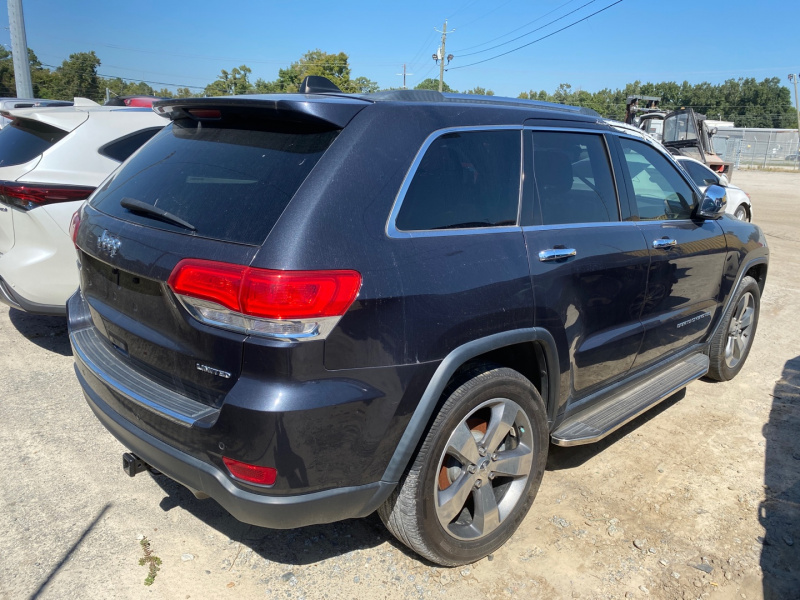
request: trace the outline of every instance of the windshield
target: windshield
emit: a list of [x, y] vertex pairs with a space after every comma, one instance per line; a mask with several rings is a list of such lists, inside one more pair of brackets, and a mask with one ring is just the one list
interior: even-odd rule
[[664, 120], [663, 135], [663, 141], [667, 143], [672, 142], [698, 140], [698, 134], [696, 128], [695, 121], [690, 113], [684, 112], [679, 112], [669, 116]]

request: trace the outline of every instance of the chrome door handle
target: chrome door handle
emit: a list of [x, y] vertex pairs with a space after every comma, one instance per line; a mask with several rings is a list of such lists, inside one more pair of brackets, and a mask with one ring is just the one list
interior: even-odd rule
[[653, 241], [653, 249], [665, 249], [673, 247], [677, 245], [677, 241], [673, 239], [665, 238], [661, 238], [663, 239], [658, 239]]
[[545, 262], [568, 258], [576, 255], [577, 253], [576, 249], [566, 248], [553, 248], [555, 249], [541, 250], [538, 255], [540, 261]]

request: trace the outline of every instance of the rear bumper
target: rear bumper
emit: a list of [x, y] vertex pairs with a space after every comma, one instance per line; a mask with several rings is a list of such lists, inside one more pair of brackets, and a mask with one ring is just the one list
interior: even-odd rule
[[103, 425], [126, 447], [158, 470], [194, 491], [202, 491], [214, 499], [238, 520], [258, 526], [279, 529], [286, 529], [367, 516], [384, 502], [396, 485], [382, 482], [360, 486], [335, 489], [295, 496], [266, 496], [250, 492], [236, 487], [227, 476], [214, 466], [178, 450], [140, 429], [117, 414], [93, 391], [76, 364], [76, 372], [89, 405]]
[[[383, 446], [394, 448], [407, 423], [409, 411], [390, 402], [391, 394], [345, 377], [294, 384], [281, 384], [279, 380], [258, 381], [241, 377], [218, 409], [166, 388], [128, 364], [95, 328], [85, 299], [77, 292], [68, 303], [68, 321], [76, 373], [87, 401], [99, 420], [125, 447], [158, 470], [187, 487], [210, 496], [240, 521], [269, 528], [291, 528], [366, 516], [382, 504], [396, 486], [396, 481], [380, 481], [390, 456]], [[221, 462], [223, 447], [225, 455], [252, 464], [275, 465], [279, 477], [274, 487], [255, 486], [233, 479]], [[269, 392], [282, 401], [276, 406], [259, 402], [259, 395]], [[387, 378], [381, 369], [365, 369], [369, 373], [399, 385], [401, 377]], [[320, 405], [314, 402], [314, 394], [321, 394], [328, 400]], [[402, 418], [393, 415], [402, 411]]]
[[41, 304], [30, 301], [15, 293], [12, 289], [2, 277], [0, 277], [0, 302], [1, 302], [13, 308], [34, 314], [54, 316], [66, 316], [66, 304], [62, 305], [51, 305]]

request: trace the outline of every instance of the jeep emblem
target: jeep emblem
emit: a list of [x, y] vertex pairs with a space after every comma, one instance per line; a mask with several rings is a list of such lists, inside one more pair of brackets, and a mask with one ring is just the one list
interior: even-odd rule
[[97, 238], [97, 247], [98, 251], [107, 252], [111, 258], [116, 254], [121, 245], [121, 241], [117, 238], [109, 234], [108, 230], [104, 230], [101, 236]]

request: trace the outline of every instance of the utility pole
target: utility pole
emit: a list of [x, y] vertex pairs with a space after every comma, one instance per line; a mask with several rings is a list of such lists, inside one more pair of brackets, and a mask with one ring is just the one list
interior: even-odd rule
[[13, 63], [17, 96], [21, 98], [33, 98], [33, 94], [24, 21], [22, 6], [22, 0], [7, 0], [7, 4], [9, 16], [9, 26], [12, 45]]
[[[452, 54], [448, 55], [445, 54], [447, 31], [447, 20], [445, 20], [442, 32], [441, 45], [437, 52], [433, 54], [433, 59], [438, 62], [440, 67], [439, 80], [439, 92], [443, 92], [443, 78], [445, 62], [444, 61], [446, 56], [448, 64], [454, 58]], [[452, 33], [456, 30], [454, 29], [449, 32]]]
[[[796, 75], [793, 73], [788, 74], [788, 79], [794, 83], [795, 98], [795, 102], [798, 122], [798, 144], [795, 153], [796, 155], [800, 155], [800, 104], [798, 104], [798, 90], [797, 88], [798, 78], [800, 75]], [[798, 168], [800, 168], [800, 160], [797, 160]]]
[[413, 73], [407, 73], [406, 70], [406, 65], [404, 62], [403, 67], [403, 72], [401, 73], [395, 74], [399, 76], [402, 75], [403, 79], [403, 84], [402, 89], [407, 89], [406, 80], [407, 75], [413, 75]]

